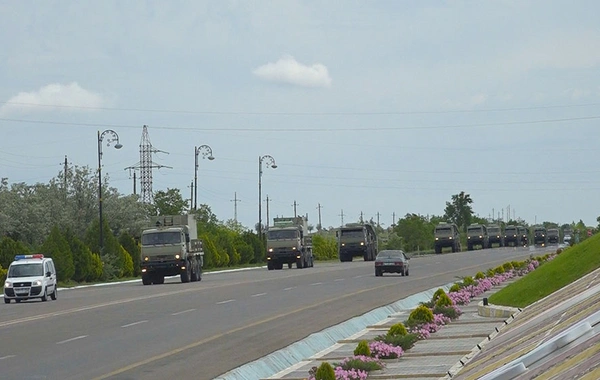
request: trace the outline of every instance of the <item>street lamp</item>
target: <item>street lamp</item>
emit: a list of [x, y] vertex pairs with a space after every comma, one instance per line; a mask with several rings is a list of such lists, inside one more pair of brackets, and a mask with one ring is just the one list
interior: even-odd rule
[[198, 161], [198, 157], [201, 152], [204, 160], [205, 157], [212, 161], [215, 157], [213, 156], [211, 147], [207, 145], [202, 145], [195, 148], [195, 165], [194, 188], [194, 203], [193, 207], [195, 211], [197, 208], [197, 179], [198, 165], [199, 167]]
[[262, 202], [261, 185], [262, 169], [262, 165], [263, 161], [266, 161], [267, 166], [274, 169], [278, 167], [277, 166], [273, 157], [269, 155], [265, 155], [259, 158], [259, 169], [258, 190], [258, 194], [259, 192], [258, 199], [259, 210], [258, 233], [259, 237], [262, 242]]
[[103, 248], [103, 216], [102, 201], [103, 203], [102, 194], [102, 176], [101, 171], [102, 147], [102, 143], [105, 136], [109, 135], [107, 139], [107, 146], [111, 146], [111, 143], [115, 142], [117, 143], [113, 146], [117, 149], [123, 148], [121, 143], [120, 145], [118, 134], [113, 130], [108, 129], [102, 132], [98, 131], [98, 189], [99, 211], [99, 238], [100, 254], [102, 254]]

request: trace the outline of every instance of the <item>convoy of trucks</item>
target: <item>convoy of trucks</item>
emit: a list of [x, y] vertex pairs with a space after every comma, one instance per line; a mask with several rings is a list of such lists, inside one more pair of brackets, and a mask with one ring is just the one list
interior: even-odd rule
[[314, 259], [312, 247], [312, 240], [308, 228], [308, 218], [303, 216], [295, 217], [280, 217], [274, 218], [273, 226], [268, 228], [266, 235], [267, 239], [267, 248], [266, 257], [268, 270], [281, 269], [286, 263], [290, 269], [295, 264], [298, 269], [306, 268], [314, 266]]
[[352, 261], [354, 257], [362, 257], [364, 261], [374, 261], [378, 252], [378, 241], [375, 229], [371, 224], [366, 223], [362, 224], [347, 224], [335, 232], [338, 239], [338, 257], [341, 262], [347, 262]]
[[204, 254], [201, 240], [197, 239], [197, 227], [194, 213], [182, 215], [157, 216], [152, 219], [151, 227], [143, 229], [140, 240], [141, 244], [141, 259], [140, 263], [142, 276], [143, 285], [163, 284], [166, 276], [179, 275], [182, 283], [201, 281]]

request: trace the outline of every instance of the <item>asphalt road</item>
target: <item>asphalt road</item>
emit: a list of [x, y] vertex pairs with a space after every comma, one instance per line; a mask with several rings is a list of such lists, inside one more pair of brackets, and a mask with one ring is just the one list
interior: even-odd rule
[[262, 357], [318, 331], [419, 292], [451, 282], [512, 260], [520, 260], [544, 251], [527, 248], [505, 248], [418, 257], [410, 261], [410, 277], [388, 274], [375, 278], [373, 262], [329, 263], [316, 263], [314, 268], [273, 271], [258, 269], [235, 272], [206, 274], [201, 282], [182, 284], [173, 279], [163, 285], [141, 286], [142, 282], [60, 291], [57, 301], [32, 301], [0, 305], [0, 379], [158, 379], [190, 377], [197, 380], [211, 379], [241, 365]]

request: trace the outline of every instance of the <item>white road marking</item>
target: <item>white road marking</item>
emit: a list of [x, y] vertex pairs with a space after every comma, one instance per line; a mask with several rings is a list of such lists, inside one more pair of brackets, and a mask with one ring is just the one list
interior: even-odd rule
[[234, 300], [236, 299], [231, 299], [229, 300], [217, 302], [217, 304], [224, 304], [232, 302], [236, 301]]
[[258, 293], [260, 294], [255, 294], [250, 297], [257, 297], [262, 296], [268, 294], [266, 293]]
[[344, 279], [342, 278], [338, 279], [333, 280], [337, 282], [338, 281], [344, 281]]
[[190, 312], [197, 310], [195, 309], [190, 309], [186, 310], [170, 314], [173, 316], [179, 315]]
[[313, 283], [309, 285], [315, 286], [313, 285], [320, 285], [324, 283], [320, 282], [316, 282], [318, 283]]
[[0, 357], [0, 360], [3, 360], [15, 357], [15, 355], [6, 355], [8, 356]]
[[285, 288], [282, 290], [286, 291], [294, 289], [296, 287], [287, 287], [289, 288]]
[[80, 336], [72, 338], [55, 343], [58, 344], [62, 344], [70, 342], [77, 340], [82, 339], [86, 337], [87, 337], [87, 335], [84, 335]]
[[140, 324], [148, 322], [147, 320], [142, 320], [140, 321], [139, 321], [128, 324], [121, 326], [123, 328], [129, 327]]

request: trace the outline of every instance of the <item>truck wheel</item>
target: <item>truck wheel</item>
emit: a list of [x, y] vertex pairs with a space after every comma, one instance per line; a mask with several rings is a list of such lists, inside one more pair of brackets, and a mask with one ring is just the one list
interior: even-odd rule
[[274, 268], [273, 263], [270, 261], [268, 261], [267, 264], [267, 269], [269, 270], [273, 270]]
[[201, 281], [202, 279], [202, 265], [200, 261], [198, 261], [197, 264], [197, 281]]
[[151, 285], [151, 283], [152, 283], [149, 275], [147, 274], [142, 274], [142, 281], [143, 285]]
[[297, 269], [302, 269], [303, 267], [303, 263], [301, 258], [299, 259], [297, 259], [296, 264]]
[[197, 280], [197, 263], [195, 262], [191, 269], [191, 279], [190, 277], [191, 282], [196, 282]]
[[289, 264], [288, 262], [288, 269], [291, 269], [293, 265], [294, 264], [290, 262]]
[[186, 264], [186, 268], [185, 270], [181, 272], [180, 276], [182, 284], [183, 283], [188, 283], [190, 280], [190, 274], [191, 268], [190, 270], [189, 262], [187, 266]]
[[164, 279], [165, 281], [164, 275], [162, 275], [156, 274], [154, 278], [154, 284], [164, 284]]

